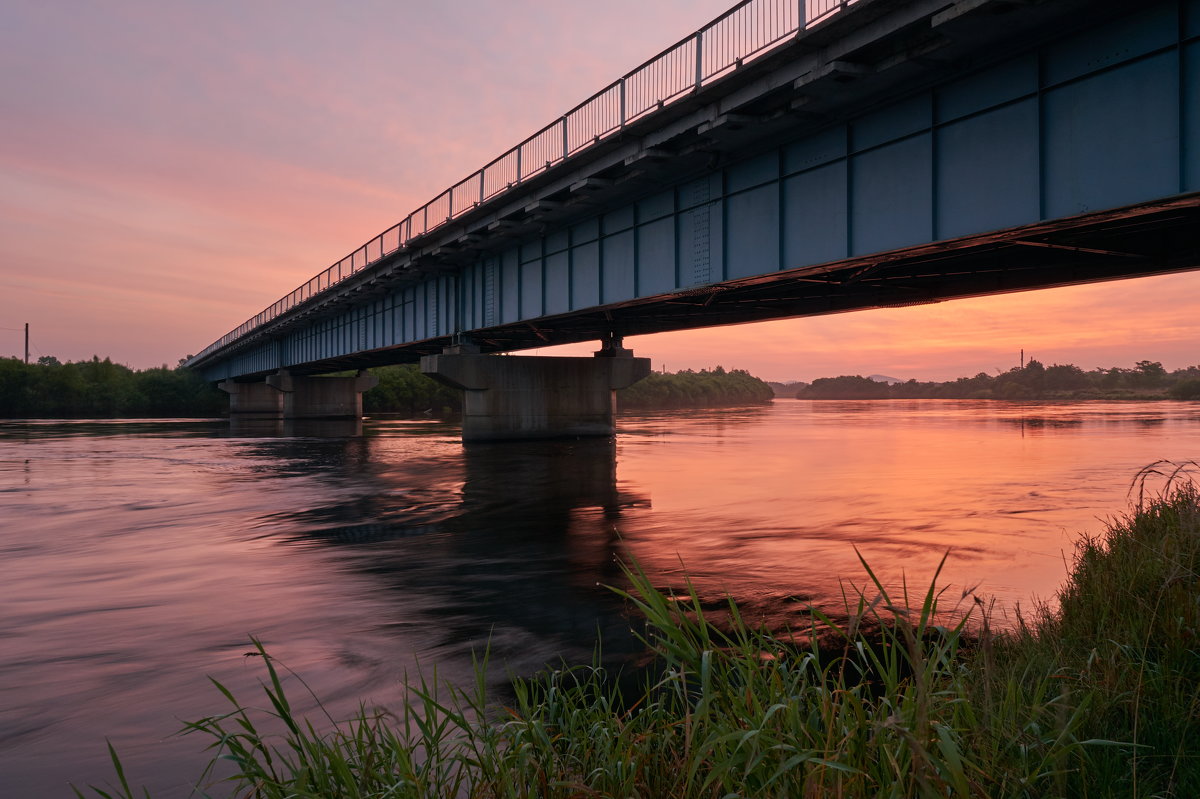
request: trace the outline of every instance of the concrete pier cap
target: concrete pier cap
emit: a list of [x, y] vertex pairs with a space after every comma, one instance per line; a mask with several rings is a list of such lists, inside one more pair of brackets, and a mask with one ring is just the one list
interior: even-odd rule
[[633, 357], [632, 351], [621, 348], [619, 338], [611, 338], [593, 358], [484, 355], [467, 342], [457, 344], [441, 354], [421, 357], [420, 370], [442, 383], [463, 390], [463, 442], [606, 436], [615, 434], [615, 391], [633, 384], [651, 373], [650, 359]]

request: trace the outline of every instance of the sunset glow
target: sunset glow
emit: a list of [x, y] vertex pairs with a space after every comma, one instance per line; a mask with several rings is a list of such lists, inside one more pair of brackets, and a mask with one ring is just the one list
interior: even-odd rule
[[[517, 2], [501, 5], [472, 1], [443, 6], [365, 2], [335, 7], [311, 2], [47, 4], [19, 1], [5, 11], [0, 92], [7, 113], [0, 156], [0, 252], [6, 281], [0, 297], [0, 355], [21, 355], [23, 323], [31, 326], [31, 354], [78, 360], [97, 354], [137, 367], [171, 364], [198, 350], [619, 75], [724, 11], [727, 0], [585, 3]], [[897, 309], [658, 335], [628, 342], [660, 368], [741, 367], [768, 379], [787, 380], [850, 373], [945, 379], [1015, 366], [1021, 349], [1048, 363], [1073, 362], [1086, 369], [1160, 359], [1169, 369], [1194, 364], [1200, 275], [1187, 274]]]

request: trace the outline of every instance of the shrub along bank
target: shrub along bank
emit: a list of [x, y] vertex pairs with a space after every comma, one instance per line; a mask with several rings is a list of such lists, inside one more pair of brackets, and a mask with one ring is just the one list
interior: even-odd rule
[[[1140, 503], [1099, 537], [1082, 539], [1056, 609], [1042, 608], [1013, 632], [994, 633], [985, 619], [965, 615], [949, 625], [935, 584], [912, 601], [890, 593], [870, 572], [873, 587], [850, 606], [844, 623], [815, 612], [807, 645], [742, 620], [732, 603], [717, 623], [694, 593], [678, 597], [656, 590], [643, 572], [629, 570], [628, 605], [644, 627], [644, 642], [657, 660], [639, 690], [619, 690], [600, 664], [556, 669], [513, 683], [512, 699], [502, 708], [487, 694], [483, 663], [476, 687], [460, 691], [423, 683], [411, 687], [417, 699], [397, 716], [365, 714], [348, 723], [316, 727], [292, 714], [279, 669], [261, 647], [270, 710], [251, 710], [225, 691], [229, 710], [186, 725], [235, 766], [236, 775], [206, 788], [218, 795], [266, 797], [1050, 797], [1192, 797], [1200, 795], [1200, 576], [1200, 498], [1194, 485], [1175, 479], [1163, 495]], [[260, 731], [282, 720], [288, 732], [278, 739]], [[114, 796], [135, 796], [121, 775]]]

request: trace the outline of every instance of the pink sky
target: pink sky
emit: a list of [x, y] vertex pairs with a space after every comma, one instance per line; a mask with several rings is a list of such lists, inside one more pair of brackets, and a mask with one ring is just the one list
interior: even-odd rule
[[[21, 355], [23, 322], [31, 323], [31, 353], [75, 360], [98, 354], [138, 368], [169, 363], [204, 346], [626, 71], [728, 8], [728, 0], [609, 0], [605, 4], [519, 0], [502, 4], [470, 0], [441, 4], [384, 2], [118, 0], [94, 4], [9, 0], [0, 32], [0, 269], [0, 355]], [[932, 305], [658, 335], [630, 341], [659, 368], [742, 367], [768, 379], [806, 379], [845, 372], [942, 379], [1015, 366], [1020, 348], [1046, 362], [1073, 362], [1088, 368], [1160, 359], [1169, 369], [1196, 363], [1198, 273]]]

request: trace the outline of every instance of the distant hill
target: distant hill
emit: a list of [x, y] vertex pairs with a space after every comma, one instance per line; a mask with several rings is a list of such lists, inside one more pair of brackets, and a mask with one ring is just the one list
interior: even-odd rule
[[901, 379], [884, 375], [876, 374], [868, 375], [868, 379], [877, 382], [892, 385], [905, 382]]

